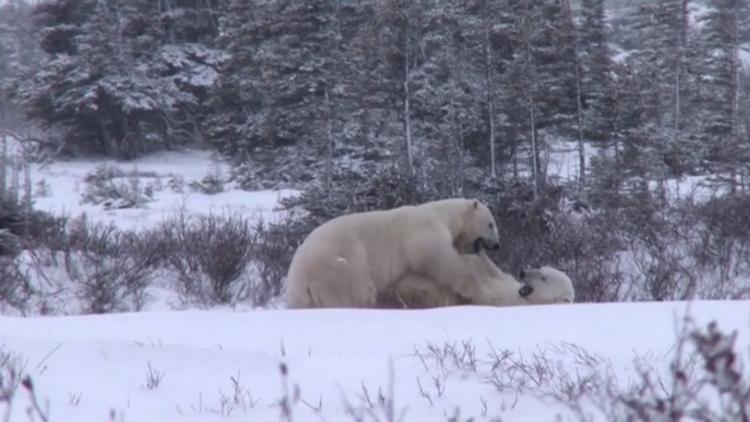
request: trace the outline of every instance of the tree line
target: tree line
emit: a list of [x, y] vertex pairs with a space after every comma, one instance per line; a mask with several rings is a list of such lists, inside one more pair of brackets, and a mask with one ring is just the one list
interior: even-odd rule
[[378, 174], [397, 174], [415, 189], [459, 196], [472, 184], [490, 186], [497, 180], [523, 180], [535, 199], [548, 188], [548, 155], [564, 140], [577, 156], [576, 189], [617, 194], [648, 188], [650, 182], [688, 174], [710, 174], [734, 190], [745, 186], [750, 158], [750, 73], [740, 60], [750, 40], [750, 12], [746, 3], [738, 0], [673, 0], [629, 2], [614, 14], [604, 0], [469, 0], [457, 3], [433, 0], [107, 0], [47, 0], [30, 7], [24, 0], [14, 0], [1, 7], [0, 24], [0, 121], [19, 120], [45, 130], [45, 144], [70, 153], [102, 153], [127, 159], [156, 150], [198, 143], [213, 145], [236, 162], [235, 177], [249, 187], [316, 181], [327, 190]]

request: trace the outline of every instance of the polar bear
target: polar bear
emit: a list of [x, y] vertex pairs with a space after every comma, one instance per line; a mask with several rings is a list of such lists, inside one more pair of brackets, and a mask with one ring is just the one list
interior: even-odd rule
[[481, 283], [482, 292], [477, 300], [468, 300], [459, 296], [421, 275], [410, 273], [395, 283], [393, 287], [378, 297], [378, 306], [390, 308], [427, 308], [473, 304], [493, 306], [511, 306], [535, 304], [572, 303], [575, 297], [574, 289], [570, 278], [563, 272], [547, 266], [535, 269], [521, 271], [520, 276], [521, 282], [511, 275], [500, 270], [482, 250], [478, 255], [464, 255], [463, 258], [474, 271]]
[[539, 268], [522, 270], [519, 275], [519, 279], [524, 285], [519, 291], [520, 295], [533, 299], [535, 303], [572, 303], [575, 299], [575, 291], [571, 279], [563, 272], [555, 268], [547, 266], [543, 266]]
[[478, 245], [493, 249], [499, 248], [498, 233], [494, 217], [484, 204], [476, 200], [453, 198], [412, 206], [405, 206], [389, 210], [349, 214], [332, 219], [312, 231], [295, 252], [287, 275], [287, 304], [289, 308], [332, 307], [375, 307], [377, 296], [407, 274], [412, 273], [424, 275], [457, 296], [472, 301], [479, 300], [482, 290], [478, 277], [459, 252], [476, 250]]

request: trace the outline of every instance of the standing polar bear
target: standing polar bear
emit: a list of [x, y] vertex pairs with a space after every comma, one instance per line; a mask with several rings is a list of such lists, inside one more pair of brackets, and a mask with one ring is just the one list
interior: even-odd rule
[[418, 274], [410, 273], [395, 283], [391, 289], [379, 297], [378, 305], [382, 307], [411, 308], [429, 308], [469, 304], [493, 306], [512, 306], [538, 304], [573, 303], [575, 296], [574, 289], [570, 279], [564, 272], [548, 267], [521, 271], [520, 282], [511, 275], [500, 270], [482, 250], [477, 255], [462, 255], [465, 262], [472, 268], [480, 282], [481, 292], [477, 300], [469, 301], [444, 288], [428, 278]]
[[459, 297], [472, 302], [478, 302], [483, 291], [476, 273], [459, 253], [475, 250], [480, 244], [493, 249], [500, 248], [495, 220], [487, 207], [477, 200], [454, 198], [388, 210], [349, 214], [332, 219], [313, 230], [296, 251], [291, 263], [287, 279], [287, 303], [289, 308], [332, 307], [375, 307], [378, 296], [407, 274], [420, 274]]

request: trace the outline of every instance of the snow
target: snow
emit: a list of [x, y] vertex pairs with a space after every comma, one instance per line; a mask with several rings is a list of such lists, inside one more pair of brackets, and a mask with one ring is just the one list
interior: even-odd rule
[[[35, 209], [75, 217], [85, 213], [89, 221], [113, 225], [121, 229], [137, 229], [150, 228], [184, 208], [191, 213], [219, 213], [238, 214], [254, 219], [262, 219], [267, 222], [276, 220], [279, 216], [275, 209], [278, 200], [297, 193], [291, 190], [247, 192], [238, 188], [233, 183], [227, 183], [225, 191], [212, 195], [190, 192], [189, 183], [203, 179], [210, 172], [217, 172], [220, 177], [229, 178], [229, 166], [210, 152], [202, 150], [188, 150], [157, 153], [140, 159], [125, 162], [108, 159], [92, 160], [79, 159], [32, 165], [31, 175], [34, 185], [44, 181], [49, 185], [48, 195], [34, 197]], [[141, 208], [107, 209], [102, 205], [86, 204], [82, 199], [86, 189], [85, 176], [104, 166], [114, 166], [128, 173], [134, 172], [145, 176], [137, 177], [142, 186], [154, 186], [154, 198]], [[185, 186], [181, 193], [169, 188], [169, 181], [182, 181]], [[127, 175], [122, 182], [129, 183]]]
[[706, 4], [702, 3], [690, 2], [688, 5], [688, 22], [690, 27], [697, 29], [701, 29], [704, 25], [704, 20], [707, 15], [714, 9]]
[[228, 60], [228, 55], [218, 50], [211, 49], [197, 44], [188, 44], [179, 46], [171, 45], [164, 46], [161, 50], [161, 56], [165, 63], [171, 67], [180, 71], [175, 76], [176, 81], [188, 84], [195, 87], [211, 87], [218, 79], [219, 75], [214, 67], [219, 65]]
[[633, 50], [624, 50], [621, 46], [614, 44], [610, 43], [609, 48], [612, 53], [612, 60], [616, 63], [621, 64], [626, 63], [629, 57], [633, 54]]
[[750, 71], [750, 42], [743, 44], [740, 48], [738, 53], [740, 61], [746, 69], [748, 71]]
[[[346, 405], [356, 408], [363, 406], [364, 388], [375, 402], [379, 387], [388, 398], [389, 366], [392, 361], [395, 410], [405, 412], [405, 421], [446, 420], [459, 407], [463, 420], [473, 417], [480, 421], [499, 417], [505, 420], [553, 420], [558, 413], [570, 420], [570, 413], [560, 405], [527, 392], [499, 391], [487, 380], [489, 347], [527, 356], [546, 349], [551, 359], [573, 371], [577, 367], [573, 359], [550, 351], [570, 343], [609, 360], [619, 374], [635, 376], [634, 358], [649, 355], [654, 366], [665, 368], [673, 350], [676, 320], [686, 312], [686, 303], [587, 304], [505, 308], [463, 307], [416, 311], [362, 310], [294, 310], [149, 312], [95, 316], [19, 318], [0, 317], [0, 345], [20, 358], [25, 372], [33, 378], [37, 398], [49, 404], [50, 421], [83, 421], [106, 420], [113, 411], [117, 420], [156, 421], [282, 420], [278, 401], [284, 396], [280, 364], [287, 365], [290, 396], [298, 385], [301, 400], [292, 405], [293, 421], [347, 421]], [[723, 331], [739, 330], [736, 350], [747, 351], [750, 302], [695, 302], [688, 312], [700, 327], [715, 319]], [[440, 348], [467, 345], [476, 350], [476, 371], [439, 363], [428, 354], [428, 345]], [[28, 393], [19, 392], [9, 420], [27, 421]], [[148, 390], [148, 366], [162, 377], [158, 386]], [[419, 393], [418, 380], [433, 403]], [[435, 386], [434, 378], [440, 379], [441, 394]], [[489, 405], [485, 416], [482, 410], [482, 400]], [[238, 381], [239, 391], [233, 387], [232, 378]]]
[[[580, 160], [578, 146], [577, 142], [573, 142], [560, 139], [553, 139], [549, 141], [552, 146], [552, 151], [547, 158], [546, 163], [548, 175], [559, 178], [561, 180], [569, 182], [578, 180], [580, 169]], [[596, 155], [596, 150], [588, 141], [584, 145], [584, 155], [587, 165], [592, 157]]]

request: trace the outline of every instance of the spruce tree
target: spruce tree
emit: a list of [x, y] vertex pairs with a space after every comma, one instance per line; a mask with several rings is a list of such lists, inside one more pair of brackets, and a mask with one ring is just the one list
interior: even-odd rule
[[739, 51], [741, 42], [740, 31], [750, 23], [747, 3], [740, 0], [710, 0], [711, 7], [703, 19], [705, 25], [701, 33], [702, 71], [710, 77], [705, 78], [698, 92], [698, 99], [703, 106], [700, 118], [702, 122], [702, 129], [699, 136], [706, 152], [706, 164], [734, 191], [739, 183], [738, 176], [744, 172], [744, 167], [750, 158], [750, 150], [745, 140], [741, 139], [740, 134], [741, 70]]
[[611, 130], [612, 111], [610, 77], [611, 62], [605, 27], [605, 0], [581, 0], [581, 16], [579, 46], [582, 75], [582, 87], [583, 107], [586, 111], [585, 127], [587, 136], [594, 140], [603, 140]]
[[[221, 61], [221, 54], [198, 44], [176, 39], [177, 44], [166, 44], [159, 7], [164, 4], [140, 0], [103, 2], [91, 0], [73, 1], [42, 2], [36, 7], [37, 29], [42, 34], [41, 47], [50, 57], [32, 77], [19, 82], [18, 95], [24, 104], [29, 117], [44, 126], [54, 128], [61, 134], [62, 144], [70, 151], [82, 150], [99, 152], [130, 158], [146, 152], [180, 143], [201, 140], [196, 116], [202, 107], [201, 93], [216, 80], [215, 66]], [[201, 9], [203, 3], [191, 7]]]

